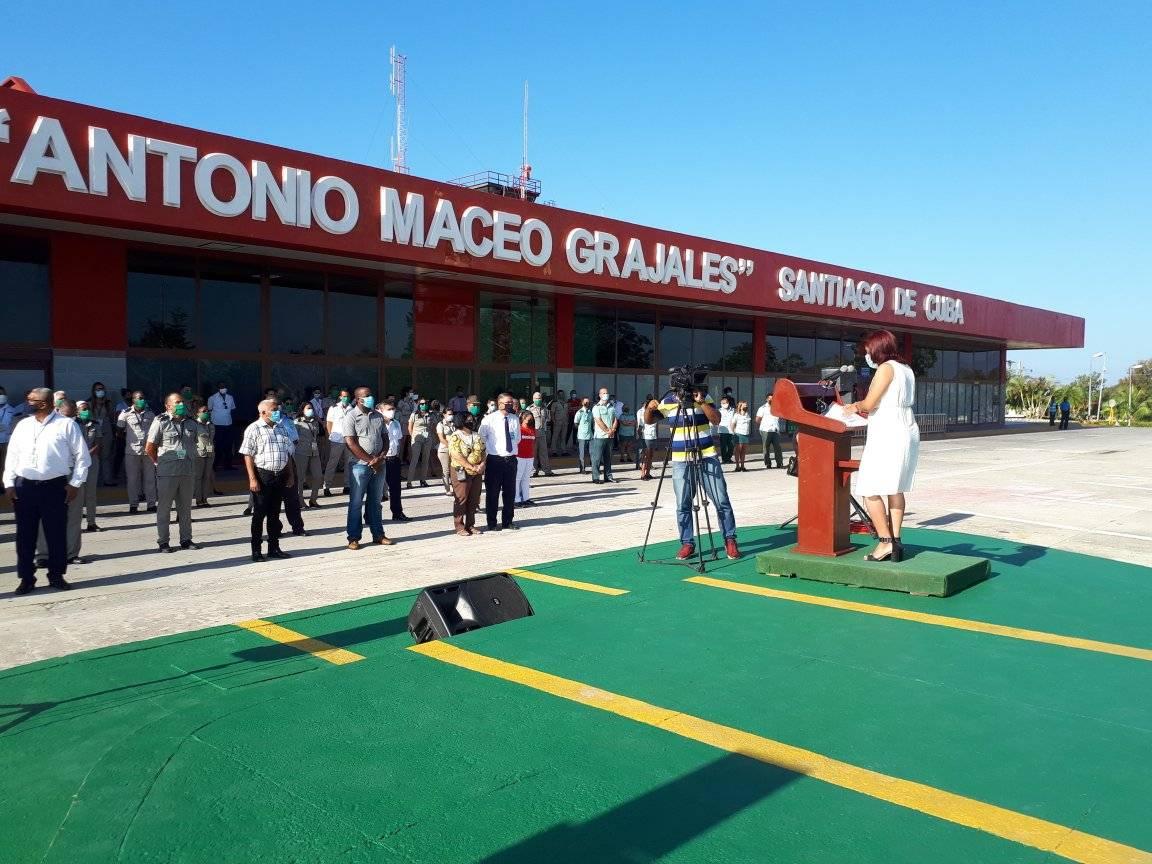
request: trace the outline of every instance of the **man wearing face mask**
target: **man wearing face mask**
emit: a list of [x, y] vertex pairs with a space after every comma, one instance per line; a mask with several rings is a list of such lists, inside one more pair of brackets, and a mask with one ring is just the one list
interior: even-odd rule
[[214, 486], [215, 482], [214, 467], [215, 430], [211, 421], [211, 413], [201, 401], [193, 402], [193, 413], [196, 417], [197, 431], [194, 495], [198, 507], [210, 507], [208, 497], [210, 492], [215, 492]]
[[343, 432], [345, 419], [356, 408], [352, 404], [351, 395], [348, 390], [340, 389], [335, 404], [329, 408], [326, 417], [326, 426], [329, 441], [327, 461], [325, 463], [323, 479], [323, 495], [328, 498], [332, 494], [330, 488], [339, 464], [343, 460], [345, 464], [343, 482], [344, 492], [348, 493], [351, 487], [350, 478], [351, 474], [350, 465], [351, 457], [347, 457]]
[[[516, 401], [511, 394], [504, 392], [498, 398], [499, 410], [486, 416], [482, 422], [479, 431], [484, 442], [487, 455], [484, 479], [485, 486], [487, 526], [489, 530], [514, 529], [519, 528], [514, 523], [515, 505], [514, 501], [517, 469], [517, 453], [520, 436], [520, 424], [516, 410]], [[498, 524], [497, 517], [502, 503], [502, 518]]]
[[[81, 525], [87, 494], [88, 482], [94, 478], [95, 464], [89, 466], [88, 477], [83, 486], [79, 487], [78, 494], [67, 506], [66, 532], [67, 563], [71, 565], [85, 563], [80, 556], [82, 545], [82, 534]], [[56, 412], [61, 416], [76, 420], [84, 430], [84, 424], [78, 420], [78, 406], [85, 403], [75, 403], [68, 399], [57, 400]], [[37, 543], [37, 567], [46, 567], [48, 556], [47, 538], [42, 524]], [[85, 435], [91, 456], [92, 447]], [[95, 496], [95, 487], [91, 493]], [[93, 511], [95, 505], [93, 496]]]
[[234, 439], [232, 426], [233, 422], [232, 415], [236, 407], [234, 398], [229, 394], [226, 382], [219, 382], [217, 392], [210, 396], [207, 404], [215, 430], [215, 469], [233, 470]]
[[281, 506], [286, 495], [295, 494], [295, 482], [293, 456], [293, 443], [282, 425], [279, 403], [273, 399], [265, 399], [258, 404], [259, 418], [247, 427], [239, 453], [243, 455], [249, 482], [249, 488], [254, 497], [250, 535], [251, 539], [252, 560], [256, 562], [265, 560], [261, 552], [265, 524], [267, 528], [269, 558], [284, 559], [291, 557], [279, 547], [282, 524], [279, 517]]
[[560, 389], [553, 399], [550, 408], [550, 422], [552, 431], [550, 445], [551, 456], [563, 456], [567, 454], [567, 437], [569, 430], [567, 398], [564, 390]]
[[[385, 480], [385, 459], [391, 453], [396, 475], [396, 496], [399, 497], [399, 448], [402, 436], [394, 419], [395, 411], [390, 404], [383, 413], [375, 410], [375, 400], [369, 387], [360, 387], [355, 390], [356, 405], [344, 418], [342, 427], [343, 441], [353, 462], [348, 470], [350, 487], [346, 525], [347, 549], [359, 550], [365, 516], [374, 545], [394, 545], [386, 535], [382, 524], [381, 501]], [[396, 430], [388, 429], [393, 424]]]
[[312, 390], [312, 397], [309, 403], [312, 407], [314, 416], [321, 427], [322, 433], [317, 441], [319, 465], [322, 476], [328, 454], [328, 440], [325, 422], [330, 403], [324, 398], [321, 388], [317, 387]]
[[594, 436], [591, 401], [586, 398], [581, 401], [580, 406], [573, 418], [573, 424], [575, 432], [579, 473], [583, 474], [587, 471], [590, 463], [589, 454], [589, 448]]
[[[591, 442], [592, 482], [596, 484], [603, 482], [617, 482], [612, 474], [612, 455], [611, 446], [618, 427], [618, 421], [615, 409], [607, 389], [601, 388], [599, 392], [599, 402], [592, 409], [593, 438]], [[601, 481], [601, 465], [605, 473]]]
[[413, 482], [418, 481], [421, 487], [427, 487], [428, 466], [431, 449], [430, 443], [433, 432], [434, 420], [429, 413], [427, 400], [421, 399], [408, 419], [407, 430], [410, 442], [410, 456], [407, 479], [407, 488], [411, 490]]
[[541, 392], [534, 392], [532, 402], [527, 410], [532, 414], [535, 425], [536, 438], [534, 443], [533, 470], [533, 476], [538, 476], [542, 470], [546, 476], [555, 476], [550, 466], [549, 441], [551, 426], [551, 413], [544, 405], [543, 398]]
[[47, 567], [49, 584], [62, 591], [72, 587], [64, 578], [67, 569], [66, 526], [68, 504], [76, 498], [87, 477], [90, 460], [82, 431], [75, 422], [53, 411], [52, 392], [46, 388], [37, 388], [26, 394], [33, 413], [19, 422], [11, 433], [3, 469], [3, 481], [7, 497], [15, 512], [18, 586], [15, 593], [24, 595], [34, 589], [35, 581], [35, 554], [38, 533], [42, 525], [46, 538], [48, 557]]
[[313, 403], [309, 402], [304, 407], [302, 415], [294, 419], [298, 438], [294, 455], [296, 474], [297, 497], [303, 502], [302, 494], [305, 478], [310, 488], [310, 497], [307, 506], [314, 508], [319, 506], [317, 499], [321, 484], [320, 455], [319, 442], [325, 439], [323, 429], [317, 416]]
[[156, 481], [154, 464], [145, 453], [149, 430], [155, 419], [155, 415], [148, 407], [143, 391], [135, 391], [132, 395], [132, 406], [119, 415], [117, 426], [125, 431], [125, 453], [124, 460], [127, 479], [127, 493], [130, 513], [137, 513], [141, 494], [145, 498], [148, 512], [156, 512]]
[[386, 421], [385, 429], [388, 437], [387, 449], [383, 462], [386, 486], [383, 499], [390, 503], [391, 517], [392, 521], [406, 522], [412, 520], [403, 512], [401, 496], [401, 472], [403, 464], [403, 448], [409, 440], [405, 433], [405, 426], [400, 420], [399, 405], [390, 397], [378, 409]]
[[[79, 506], [83, 509], [87, 524], [84, 530], [90, 533], [104, 531], [96, 523], [98, 490], [100, 478], [96, 469], [101, 460], [106, 438], [105, 424], [95, 416], [90, 404], [86, 401], [78, 401], [76, 405], [76, 420], [83, 431], [91, 462], [88, 476], [78, 496]], [[80, 518], [76, 518], [77, 530]]]
[[185, 550], [202, 548], [192, 540], [191, 509], [195, 480], [195, 458], [197, 443], [197, 424], [188, 414], [188, 405], [180, 393], [170, 393], [165, 400], [165, 412], [157, 417], [149, 429], [146, 446], [146, 455], [155, 468], [159, 504], [157, 512], [158, 545], [161, 552], [170, 553], [175, 551], [170, 545], [170, 509], [175, 505], [180, 537], [180, 547]]

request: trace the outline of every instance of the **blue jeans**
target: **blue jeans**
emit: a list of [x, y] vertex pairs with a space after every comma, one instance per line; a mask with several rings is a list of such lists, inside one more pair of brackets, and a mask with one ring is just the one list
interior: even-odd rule
[[373, 540], [386, 535], [382, 524], [381, 503], [385, 481], [385, 473], [383, 469], [377, 474], [370, 467], [357, 461], [349, 468], [349, 498], [347, 518], [347, 535], [349, 542], [361, 540], [366, 496], [367, 520]]
[[[716, 456], [700, 459], [700, 465], [705, 494], [715, 505], [724, 540], [736, 538], [736, 528], [734, 515], [729, 498], [721, 463]], [[694, 479], [687, 469], [688, 463], [675, 460], [672, 464], [674, 490], [677, 502], [677, 521], [681, 543], [694, 543], [693, 506], [696, 493]]]
[[611, 451], [612, 439], [606, 438], [593, 438], [591, 444], [592, 480], [600, 480], [601, 468], [602, 464], [604, 468], [604, 480], [612, 480], [612, 466]]
[[577, 454], [578, 464], [581, 471], [587, 468], [589, 464], [589, 447], [590, 443], [589, 439], [577, 439]]

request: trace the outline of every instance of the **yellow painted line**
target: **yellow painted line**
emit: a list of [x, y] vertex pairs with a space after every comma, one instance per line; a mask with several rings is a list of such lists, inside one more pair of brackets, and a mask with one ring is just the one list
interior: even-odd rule
[[617, 596], [629, 593], [627, 590], [564, 578], [517, 568], [508, 568], [503, 572], [525, 579], [547, 583], [580, 590], [608, 595]]
[[758, 585], [722, 580], [704, 576], [695, 576], [684, 581], [727, 590], [784, 600], [956, 629], [1054, 645], [1082, 650], [1116, 655], [1152, 662], [1152, 649], [1148, 649], [1002, 625], [868, 604], [774, 589]]
[[344, 665], [365, 659], [363, 655], [330, 645], [320, 640], [309, 637], [271, 622], [259, 619], [237, 622], [236, 626], [249, 630], [268, 639], [291, 647], [337, 665]]
[[1152, 864], [1152, 853], [1031, 816], [922, 784], [866, 769], [787, 744], [554, 675], [471, 652], [440, 640], [408, 647], [412, 651], [469, 670], [508, 681], [651, 726], [732, 753], [738, 754], [849, 790], [1085, 864]]

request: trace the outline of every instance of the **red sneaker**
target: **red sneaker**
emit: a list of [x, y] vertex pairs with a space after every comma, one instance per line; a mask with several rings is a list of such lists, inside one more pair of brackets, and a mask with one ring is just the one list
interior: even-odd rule
[[684, 543], [678, 552], [676, 557], [680, 560], [686, 560], [692, 558], [695, 554], [695, 547], [693, 543]]
[[735, 538], [730, 538], [725, 541], [725, 548], [728, 559], [735, 560], [742, 557]]

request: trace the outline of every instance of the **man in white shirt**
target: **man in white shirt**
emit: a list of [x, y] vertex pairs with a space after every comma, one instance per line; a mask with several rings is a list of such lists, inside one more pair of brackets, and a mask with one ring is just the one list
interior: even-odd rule
[[782, 455], [779, 432], [779, 420], [771, 411], [772, 394], [767, 394], [763, 405], [759, 408], [755, 416], [758, 423], [762, 441], [763, 456], [766, 468], [772, 468], [769, 449], [770, 445], [775, 455], [776, 467], [783, 468]]
[[236, 407], [235, 399], [229, 394], [226, 382], [219, 382], [218, 389], [207, 401], [207, 406], [211, 413], [211, 419], [215, 429], [215, 462], [214, 467], [218, 470], [224, 468], [233, 470], [233, 458], [235, 452], [232, 415]]
[[343, 432], [345, 418], [356, 408], [352, 403], [350, 390], [339, 390], [336, 402], [329, 408], [325, 419], [328, 436], [328, 458], [325, 464], [323, 479], [323, 496], [331, 497], [331, 485], [341, 459], [345, 461], [343, 484], [345, 494], [349, 493], [349, 465]]
[[[510, 393], [500, 393], [497, 402], [497, 410], [483, 418], [479, 431], [486, 448], [487, 458], [485, 467], [486, 516], [488, 529], [494, 531], [519, 528], [513, 523], [518, 445], [520, 438], [520, 425], [514, 398]], [[500, 509], [501, 497], [503, 506], [501, 523], [497, 523], [497, 514]]]
[[57, 414], [53, 409], [53, 393], [47, 388], [36, 388], [28, 393], [28, 402], [34, 413], [19, 422], [11, 433], [3, 469], [3, 480], [7, 496], [15, 511], [17, 527], [17, 570], [19, 581], [16, 594], [25, 594], [33, 590], [35, 583], [35, 556], [38, 533], [43, 528], [48, 548], [48, 582], [60, 591], [72, 587], [64, 578], [67, 567], [67, 509], [86, 480], [91, 461], [83, 433], [75, 421]]

